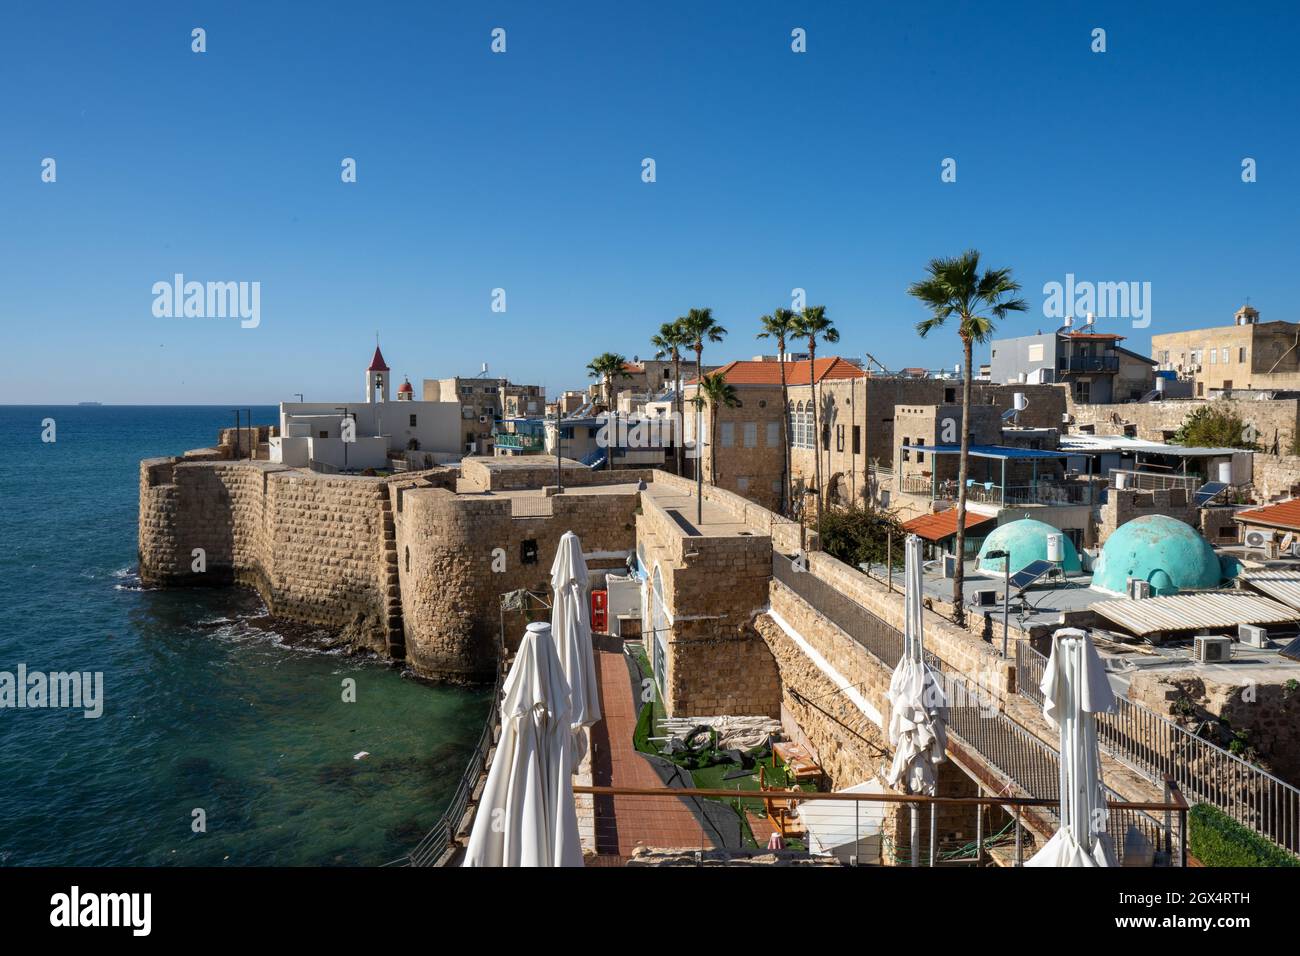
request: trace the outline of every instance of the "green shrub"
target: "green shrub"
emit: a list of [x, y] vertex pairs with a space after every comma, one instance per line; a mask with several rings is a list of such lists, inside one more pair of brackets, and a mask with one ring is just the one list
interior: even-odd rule
[[888, 536], [893, 535], [892, 559], [895, 565], [901, 566], [903, 562], [903, 542], [906, 536], [901, 523], [892, 512], [862, 505], [840, 508], [826, 508], [815, 527], [820, 536], [822, 550], [854, 568], [860, 563], [884, 564], [888, 551]]
[[1189, 826], [1188, 845], [1191, 853], [1207, 866], [1218, 867], [1300, 867], [1300, 860], [1237, 822], [1217, 808], [1207, 804], [1197, 804], [1189, 810], [1188, 821]]

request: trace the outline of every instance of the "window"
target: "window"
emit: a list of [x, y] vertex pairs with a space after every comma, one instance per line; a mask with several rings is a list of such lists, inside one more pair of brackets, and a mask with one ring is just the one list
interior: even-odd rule
[[830, 451], [830, 425], [824, 422], [821, 426], [821, 442], [822, 450], [826, 451]]
[[766, 445], [769, 447], [777, 447], [780, 443], [780, 423], [768, 422], [766, 428]]
[[845, 443], [845, 427], [842, 425], [836, 425], [836, 452], [843, 452]]
[[1074, 384], [1075, 398], [1076, 403], [1085, 404], [1090, 403], [1090, 382], [1086, 380], [1076, 380]]
[[327, 430], [320, 430], [318, 437], [322, 439], [326, 439], [330, 436]]
[[1223, 347], [1221, 350], [1222, 355], [1221, 360], [1224, 365], [1228, 364], [1230, 360], [1230, 352], [1228, 347]]
[[413, 428], [417, 426], [417, 417], [414, 413], [409, 416], [409, 426]]
[[951, 404], [956, 402], [956, 388], [945, 388], [944, 393], [944, 400], [945, 404]]
[[1247, 351], [1245, 347], [1240, 347], [1238, 351], [1238, 363], [1245, 363], [1246, 359], [1246, 353]]
[[1044, 361], [1044, 343], [1036, 343], [1028, 345], [1027, 354], [1027, 358], [1029, 362], [1040, 362]]
[[538, 547], [536, 539], [527, 539], [520, 542], [520, 559], [522, 564], [536, 564], [538, 561]]
[[861, 426], [855, 424], [852, 428], [852, 454], [857, 455], [861, 453]]
[[1222, 388], [1225, 390], [1230, 390], [1233, 388], [1233, 384], [1232, 380], [1224, 379], [1222, 383]]
[[925, 453], [921, 451], [916, 451], [916, 459], [917, 463], [924, 463], [925, 459]]
[[1212, 348], [1209, 352], [1209, 364], [1213, 365], [1217, 364], [1218, 354], [1218, 350]]
[[722, 423], [720, 426], [721, 447], [733, 447], [735, 439], [734, 430], [734, 423]]
[[743, 426], [743, 444], [745, 448], [753, 448], [757, 447], [758, 437], [758, 428], [756, 422], [746, 422]]
[[910, 461], [910, 451], [906, 448], [910, 443], [909, 437], [903, 437], [901, 443], [902, 448], [901, 455], [901, 459], [904, 463]]

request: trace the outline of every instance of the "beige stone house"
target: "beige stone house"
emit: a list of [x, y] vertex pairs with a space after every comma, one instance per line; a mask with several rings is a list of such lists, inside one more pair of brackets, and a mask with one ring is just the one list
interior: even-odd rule
[[1300, 324], [1282, 321], [1260, 322], [1260, 312], [1247, 304], [1236, 312], [1233, 324], [1205, 329], [1181, 331], [1152, 336], [1152, 355], [1160, 370], [1176, 372], [1180, 377], [1193, 380], [1195, 398], [1207, 398], [1211, 391], [1256, 390], [1284, 390], [1300, 388]]

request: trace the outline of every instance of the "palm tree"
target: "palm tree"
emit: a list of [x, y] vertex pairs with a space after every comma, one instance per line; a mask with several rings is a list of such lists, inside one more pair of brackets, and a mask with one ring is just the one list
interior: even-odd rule
[[666, 356], [671, 357], [673, 364], [674, 388], [674, 409], [676, 413], [676, 422], [674, 428], [674, 443], [676, 447], [676, 468], [678, 476], [684, 472], [683, 447], [681, 440], [683, 416], [683, 398], [681, 384], [681, 367], [682, 350], [690, 346], [690, 342], [682, 327], [683, 319], [679, 318], [673, 322], [662, 324], [658, 333], [651, 338], [651, 343], [656, 349], [655, 357], [660, 360]]
[[756, 337], [760, 339], [771, 338], [775, 340], [778, 350], [778, 359], [780, 368], [783, 457], [783, 464], [780, 510], [781, 514], [787, 514], [787, 504], [789, 489], [790, 467], [790, 454], [788, 429], [789, 413], [788, 389], [785, 368], [785, 357], [788, 339], [793, 338], [795, 327], [795, 314], [791, 309], [778, 308], [770, 315], [765, 315], [760, 318], [762, 330]]
[[963, 346], [963, 363], [962, 420], [959, 465], [955, 552], [956, 556], [953, 591], [954, 621], [964, 624], [964, 602], [963, 598], [965, 530], [972, 388], [972, 344], [987, 342], [995, 330], [994, 320], [1002, 320], [1011, 312], [1023, 312], [1028, 308], [1024, 299], [1010, 297], [1020, 290], [1020, 285], [1011, 279], [1011, 269], [989, 269], [979, 273], [979, 251], [970, 250], [957, 257], [932, 259], [927, 267], [928, 277], [909, 286], [908, 292], [931, 310], [931, 317], [917, 324], [917, 331], [923, 338], [951, 318], [957, 318], [957, 331]]
[[717, 485], [716, 451], [717, 445], [716, 438], [720, 410], [725, 407], [734, 408], [742, 405], [733, 385], [727, 382], [723, 374], [719, 372], [703, 377], [692, 402], [701, 408], [706, 403], [710, 410], [710, 482]]
[[825, 306], [811, 306], [805, 308], [795, 317], [793, 337], [807, 339], [809, 356], [809, 382], [812, 389], [815, 477], [819, 517], [825, 500], [821, 473], [821, 451], [822, 439], [819, 421], [815, 373], [815, 357], [816, 343], [819, 336], [827, 343], [839, 342], [839, 333], [827, 317]]
[[[617, 353], [607, 352], [599, 355], [588, 364], [587, 369], [590, 377], [598, 379], [602, 385], [607, 412], [606, 429], [612, 427], [616, 430], [616, 418], [613, 413], [614, 405], [612, 394], [614, 377], [628, 377], [625, 368], [628, 359]], [[616, 433], [607, 444], [606, 459], [607, 470], [612, 470], [613, 449], [617, 442]]]
[[[728, 331], [715, 321], [710, 308], [688, 310], [688, 314], [677, 321], [686, 341], [684, 346], [693, 350], [695, 354], [697, 393], [702, 386], [702, 353], [705, 341], [720, 342]], [[696, 433], [696, 461], [697, 481], [703, 464], [700, 456], [700, 436]]]

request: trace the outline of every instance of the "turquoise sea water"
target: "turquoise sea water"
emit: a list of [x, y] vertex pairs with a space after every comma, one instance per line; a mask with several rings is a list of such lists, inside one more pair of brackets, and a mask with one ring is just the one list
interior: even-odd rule
[[[143, 590], [135, 577], [138, 460], [213, 444], [220, 427], [234, 425], [230, 410], [216, 407], [24, 407], [0, 406], [0, 592], [5, 613], [0, 629], [0, 671], [103, 671], [105, 708], [99, 719], [86, 719], [78, 709], [0, 709], [0, 865], [374, 865], [396, 858], [413, 846], [441, 814], [481, 730], [488, 704], [487, 692], [422, 684], [381, 663], [313, 649], [310, 638], [270, 622], [257, 596], [243, 589]], [[40, 440], [45, 417], [56, 420], [56, 442]], [[342, 681], [356, 679], [356, 703], [344, 703]], [[274, 408], [254, 408], [254, 422], [274, 422]], [[194, 809], [206, 813], [206, 833], [193, 832]]]

